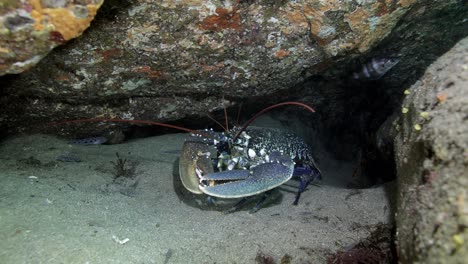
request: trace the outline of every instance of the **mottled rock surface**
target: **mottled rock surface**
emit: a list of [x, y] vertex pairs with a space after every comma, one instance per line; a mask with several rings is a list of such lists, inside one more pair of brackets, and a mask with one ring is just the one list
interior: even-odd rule
[[[308, 101], [324, 113], [336, 115], [350, 110], [344, 108], [342, 95], [348, 92], [337, 84], [347, 83], [357, 58], [363, 62], [375, 56], [399, 56], [402, 62], [385, 76], [395, 80], [387, 90], [396, 92], [419, 71], [460, 37], [463, 25], [463, 4], [458, 1], [376, 1], [311, 1], [110, 1], [105, 3], [90, 29], [81, 37], [54, 51], [30, 71], [18, 76], [9, 76], [2, 79], [2, 103], [4, 110], [0, 115], [0, 124], [9, 132], [38, 130], [38, 126], [53, 120], [73, 119], [88, 117], [112, 117], [159, 120], [164, 122], [188, 118], [193, 120], [204, 114], [244, 101], [260, 106], [296, 97], [303, 98], [308, 94], [315, 100]], [[314, 82], [301, 90], [289, 91], [307, 81], [320, 76], [327, 76], [326, 81]], [[327, 84], [326, 97], [317, 91], [318, 84]], [[342, 121], [324, 116], [324, 120]], [[432, 47], [424, 48], [430, 40]], [[222, 102], [223, 95], [228, 103]]]
[[83, 0], [79, 1], [63, 0], [8, 0], [0, 2], [0, 75], [9, 74], [20, 73], [34, 66], [55, 47], [62, 44], [71, 39], [81, 35], [84, 30], [89, 26], [103, 0]]
[[[466, 39], [429, 69], [421, 80], [416, 83], [429, 65], [467, 34], [467, 1], [406, 0], [304, 1], [141, 1], [109, 0], [104, 3], [92, 26], [82, 36], [54, 50], [29, 72], [0, 77], [0, 133], [10, 135], [20, 132], [48, 132], [72, 137], [114, 132], [123, 138], [122, 132], [108, 124], [88, 124], [52, 127], [46, 124], [52, 121], [96, 117], [157, 120], [162, 122], [183, 120], [186, 125], [206, 123], [200, 117], [244, 102], [243, 114], [248, 115], [262, 107], [284, 100], [299, 100], [313, 105], [318, 112], [314, 115], [294, 115], [309, 127], [317, 128], [327, 141], [325, 146], [342, 158], [358, 160], [357, 172], [370, 175], [383, 174], [388, 166], [381, 166], [376, 160], [389, 160], [395, 142], [396, 162], [399, 180], [399, 201], [397, 218], [399, 251], [402, 262], [441, 263], [448, 261], [461, 262], [466, 255], [467, 149]], [[353, 73], [372, 58], [397, 56], [401, 62], [380, 79], [375, 81], [352, 79]], [[16, 1], [1, 2], [17, 18], [3, 25], [27, 27], [35, 24], [19, 13]], [[398, 120], [391, 119], [380, 130], [375, 143], [375, 132], [396, 108], [401, 112]], [[30, 55], [25, 51], [13, 55], [27, 62]], [[52, 33], [52, 40], [59, 43], [65, 35]], [[405, 88], [410, 91], [401, 105]], [[0, 49], [0, 57], [10, 50]], [[39, 35], [45, 39], [50, 40], [50, 35]], [[370, 180], [366, 185], [380, 183]], [[25, 44], [21, 37], [16, 43]]]
[[446, 54], [430, 66], [422, 78], [409, 89], [402, 105], [399, 116], [391, 121], [394, 138], [398, 180], [397, 237], [401, 263], [465, 263], [468, 258], [468, 93], [468, 38], [465, 38]]

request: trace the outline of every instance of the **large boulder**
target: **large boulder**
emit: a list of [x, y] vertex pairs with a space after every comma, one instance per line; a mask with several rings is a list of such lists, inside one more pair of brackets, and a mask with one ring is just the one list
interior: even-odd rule
[[[17, 76], [6, 76], [0, 80], [2, 88], [0, 124], [10, 132], [38, 130], [39, 126], [53, 120], [93, 117], [112, 117], [156, 120], [165, 122], [190, 117], [194, 119], [202, 113], [207, 113], [245, 101], [270, 103], [310, 94], [314, 99], [313, 103], [322, 113], [335, 114], [346, 112], [342, 86], [334, 84], [352, 79], [352, 66], [358, 57], [364, 63], [375, 57], [400, 57], [400, 64], [386, 75], [395, 82], [387, 85], [387, 90], [397, 93], [403, 84], [409, 82], [417, 70], [425, 67], [430, 60], [447, 49], [462, 33], [463, 5], [458, 1], [425, 1], [421, 0], [401, 1], [317, 1], [266, 1], [110, 1], [105, 3], [90, 29], [81, 37], [54, 51], [31, 70]], [[294, 94], [288, 90], [312, 79], [311, 84]], [[326, 97], [318, 92], [318, 86], [324, 82], [327, 86]], [[313, 83], [316, 76], [327, 76], [325, 81]], [[341, 120], [323, 117], [336, 123]], [[428, 41], [435, 42], [426, 48]], [[96, 125], [87, 127], [91, 131]]]
[[392, 124], [391, 134], [395, 136], [395, 151], [398, 183], [397, 212], [397, 240], [402, 263], [466, 263], [468, 256], [468, 112], [468, 38], [465, 38], [446, 54], [430, 66], [422, 78], [409, 89], [398, 116], [388, 122]]

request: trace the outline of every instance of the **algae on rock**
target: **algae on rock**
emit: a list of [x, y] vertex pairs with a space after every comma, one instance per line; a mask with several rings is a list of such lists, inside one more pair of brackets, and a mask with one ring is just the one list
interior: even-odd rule
[[397, 242], [402, 263], [465, 263], [468, 258], [468, 93], [468, 38], [465, 38], [430, 66], [421, 80], [412, 86], [403, 102], [403, 107], [409, 110], [400, 112], [398, 119], [393, 121], [395, 132], [395, 151], [398, 183], [397, 212]]

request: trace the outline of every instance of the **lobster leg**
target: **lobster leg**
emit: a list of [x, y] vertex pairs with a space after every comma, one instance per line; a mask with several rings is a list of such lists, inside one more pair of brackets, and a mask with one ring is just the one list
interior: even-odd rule
[[245, 197], [243, 198], [238, 202], [230, 208], [226, 210], [222, 213], [227, 214], [228, 214], [232, 213], [236, 211], [244, 205], [245, 205], [245, 204], [249, 199], [249, 197]]
[[[240, 208], [245, 205], [246, 202], [250, 200], [250, 197], [244, 197], [238, 202], [230, 208], [228, 210], [224, 211], [224, 214], [228, 214], [232, 213], [236, 211]], [[261, 198], [249, 212], [251, 214], [255, 213], [260, 209], [267, 197], [271, 194], [272, 190], [266, 191], [268, 192], [263, 193]]]
[[321, 174], [319, 170], [314, 166], [313, 165], [311, 166], [307, 166], [298, 170], [300, 172], [296, 172], [297, 171], [296, 169], [295, 173], [294, 177], [299, 177], [300, 182], [299, 184], [298, 191], [294, 200], [293, 205], [298, 205], [298, 202], [302, 193], [303, 192], [304, 192], [309, 184], [316, 179], [321, 179]]
[[255, 213], [260, 209], [267, 197], [271, 194], [272, 190], [268, 190], [270, 191], [265, 192], [260, 199], [256, 204], [249, 212], [250, 214]]

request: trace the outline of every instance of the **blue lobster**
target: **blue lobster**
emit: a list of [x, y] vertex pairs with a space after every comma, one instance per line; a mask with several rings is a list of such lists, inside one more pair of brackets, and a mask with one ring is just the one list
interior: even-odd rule
[[[293, 204], [297, 205], [302, 193], [310, 183], [316, 179], [321, 179], [321, 173], [314, 160], [310, 148], [303, 140], [293, 133], [283, 130], [250, 126], [250, 119], [243, 128], [234, 128], [229, 131], [219, 132], [208, 130], [203, 131], [204, 135], [200, 133], [194, 133], [185, 141], [179, 163], [180, 178], [185, 188], [195, 194], [205, 194], [216, 197], [225, 198], [236, 198], [247, 197], [268, 192], [295, 177], [301, 181]], [[257, 211], [266, 197], [265, 194], [251, 212]], [[239, 204], [234, 206], [233, 210], [246, 201], [242, 199]], [[251, 119], [253, 121], [262, 111]]]
[[[303, 140], [293, 133], [276, 129], [249, 126], [255, 119], [266, 112], [278, 107], [289, 105], [300, 106], [312, 112], [316, 111], [309, 106], [299, 102], [284, 102], [267, 107], [255, 115], [241, 128], [237, 127], [223, 132], [214, 132], [213, 130], [197, 131], [182, 127], [153, 121], [97, 118], [74, 120], [68, 120], [49, 124], [54, 126], [66, 123], [97, 122], [114, 122], [136, 124], [144, 124], [162, 126], [192, 133], [183, 145], [179, 166], [180, 178], [184, 187], [189, 191], [196, 194], [206, 194], [213, 197], [230, 198], [243, 198], [263, 193], [264, 195], [251, 212], [259, 209], [269, 191], [283, 184], [294, 177], [301, 181], [293, 204], [297, 205], [301, 195], [312, 181], [316, 179], [321, 179], [321, 173], [316, 165], [309, 147]], [[245, 201], [244, 199], [233, 207], [233, 211]]]

